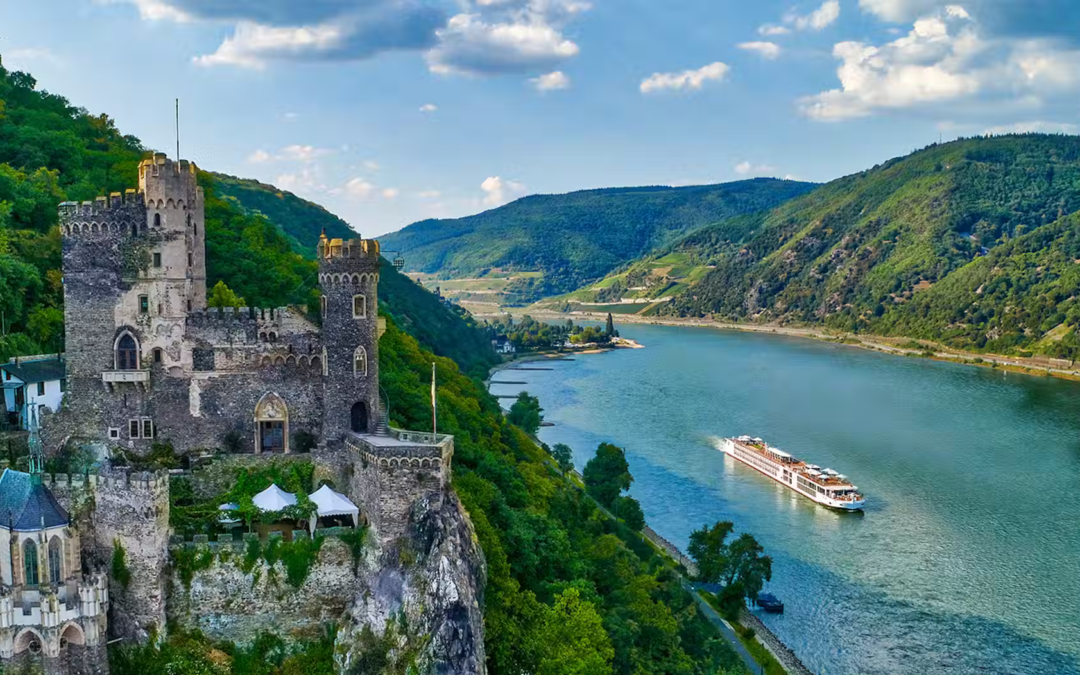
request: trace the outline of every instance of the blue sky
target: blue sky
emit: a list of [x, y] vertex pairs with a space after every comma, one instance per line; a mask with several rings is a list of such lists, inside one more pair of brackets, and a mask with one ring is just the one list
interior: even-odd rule
[[623, 185], [713, 183], [763, 175], [825, 181], [869, 167], [942, 138], [1017, 130], [1077, 132], [1080, 126], [1080, 6], [1073, 0], [814, 0], [810, 2], [698, 0], [0, 0], [0, 52], [7, 67], [30, 70], [49, 89], [96, 113], [105, 112], [153, 148], [173, 152], [173, 99], [181, 98], [181, 153], [202, 167], [271, 182], [325, 205], [369, 237], [424, 219], [471, 214], [527, 194]]

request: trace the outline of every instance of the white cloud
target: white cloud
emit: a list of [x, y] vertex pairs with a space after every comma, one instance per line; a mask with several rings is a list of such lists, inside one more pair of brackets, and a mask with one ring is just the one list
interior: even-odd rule
[[986, 37], [973, 16], [960, 6], [945, 6], [937, 14], [917, 19], [908, 35], [880, 46], [857, 42], [841, 42], [834, 46], [833, 54], [841, 63], [837, 71], [841, 87], [801, 99], [800, 106], [806, 115], [818, 120], [837, 120], [868, 115], [879, 110], [893, 110], [968, 100], [986, 104], [1039, 107], [1052, 97], [1076, 93], [1080, 88], [1080, 52], [1057, 40]]
[[381, 192], [384, 199], [391, 200], [396, 198], [399, 194], [399, 190], [396, 188], [384, 188]]
[[484, 205], [490, 207], [500, 206], [511, 200], [515, 195], [523, 193], [526, 189], [523, 184], [509, 180], [496, 176], [486, 178], [481, 185], [481, 188], [485, 194], [483, 201]]
[[280, 161], [290, 162], [311, 163], [322, 157], [332, 153], [331, 149], [321, 148], [310, 145], [293, 144], [282, 148], [274, 154], [263, 149], [257, 149], [248, 156], [246, 162], [256, 164]]
[[734, 170], [736, 174], [743, 176], [772, 174], [776, 172], [776, 168], [768, 165], [756, 165], [748, 161], [743, 161], [735, 165]]
[[268, 152], [262, 149], [258, 149], [248, 156], [247, 161], [249, 163], [266, 163], [272, 159], [272, 155]]
[[310, 145], [293, 144], [282, 148], [275, 159], [290, 161], [311, 162], [334, 151], [331, 150]]
[[374, 172], [380, 171], [381, 167], [379, 163], [373, 160], [366, 160], [363, 162], [363, 166], [366, 170]]
[[780, 55], [781, 51], [780, 46], [772, 42], [764, 41], [754, 41], [737, 44], [737, 48], [757, 53], [762, 57], [770, 60], [775, 59]]
[[641, 82], [640, 91], [646, 94], [669, 90], [673, 91], [692, 90], [699, 90], [708, 82], [718, 82], [723, 80], [729, 70], [729, 66], [721, 62], [716, 62], [698, 69], [672, 73], [655, 73]]
[[430, 103], [426, 103], [419, 107], [420, 112], [425, 113], [431, 113], [435, 112], [439, 109], [437, 105]]
[[1080, 130], [1080, 125], [1073, 123], [1038, 121], [1028, 121], [990, 127], [985, 130], [983, 134], [992, 135], [997, 135], [1031, 133], [1048, 133], [1077, 134]]
[[570, 78], [561, 71], [556, 71], [529, 79], [535, 88], [541, 92], [566, 89], [570, 87]]
[[227, 37], [214, 53], [195, 57], [193, 62], [203, 66], [227, 65], [259, 69], [264, 68], [268, 58], [298, 57], [306, 53], [325, 52], [342, 43], [344, 35], [339, 26], [331, 24], [319, 26], [284, 27], [266, 26], [250, 22], [239, 23], [232, 36]]
[[365, 179], [359, 177], [355, 177], [346, 182], [340, 190], [348, 196], [358, 198], [367, 198], [376, 191], [377, 187]]
[[980, 87], [979, 79], [967, 68], [972, 58], [983, 48], [970, 26], [962, 26], [950, 33], [963, 19], [957, 16], [939, 16], [920, 19], [908, 35], [881, 47], [851, 41], [835, 44], [833, 53], [841, 62], [838, 72], [841, 87], [801, 100], [802, 111], [813, 119], [836, 120], [867, 115], [878, 108], [903, 108], [918, 104], [951, 100], [977, 92]]
[[819, 8], [807, 15], [803, 16], [792, 14], [785, 18], [786, 22], [791, 24], [797, 31], [810, 30], [819, 31], [830, 25], [838, 19], [840, 14], [840, 7], [839, 0], [826, 0]]
[[294, 121], [299, 118], [299, 114], [295, 112], [287, 112], [282, 115], [282, 119], [285, 121]]
[[451, 18], [446, 27], [437, 31], [438, 43], [427, 55], [430, 69], [439, 74], [459, 73], [488, 75], [542, 70], [579, 54], [579, 45], [565, 37], [557, 27], [549, 22], [543, 11], [529, 11], [536, 4], [534, 0], [527, 9], [503, 20], [490, 21], [485, 16], [475, 13], [462, 13]]
[[424, 191], [418, 192], [416, 196], [421, 199], [428, 200], [435, 200], [441, 198], [441, 192], [438, 190], [426, 190]]
[[772, 36], [785, 35], [791, 33], [791, 29], [785, 26], [772, 24], [766, 24], [758, 27], [758, 33], [764, 36]]
[[820, 7], [808, 14], [804, 15], [791, 11], [784, 15], [782, 24], [764, 24], [758, 28], [758, 33], [765, 36], [774, 36], [790, 34], [793, 30], [800, 31], [820, 31], [833, 23], [840, 17], [840, 5], [839, 0], [826, 0]]
[[943, 5], [942, 0], [858, 0], [859, 7], [864, 11], [875, 15], [879, 18], [887, 21], [898, 22], [910, 21], [929, 14]]
[[303, 165], [298, 172], [282, 174], [278, 175], [274, 183], [278, 188], [299, 194], [319, 194], [327, 191], [326, 186], [320, 181], [318, 168], [310, 165]]

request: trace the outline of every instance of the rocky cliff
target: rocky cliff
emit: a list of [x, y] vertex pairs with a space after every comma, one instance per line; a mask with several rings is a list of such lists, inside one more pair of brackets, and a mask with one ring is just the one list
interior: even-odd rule
[[486, 673], [483, 639], [482, 598], [486, 577], [486, 563], [472, 527], [456, 495], [448, 492], [429, 495], [413, 503], [406, 535], [367, 556], [364, 562], [368, 582], [365, 588], [357, 592], [338, 637], [336, 650], [339, 667], [342, 673], [371, 673], [413, 666], [421, 673], [458, 674]]

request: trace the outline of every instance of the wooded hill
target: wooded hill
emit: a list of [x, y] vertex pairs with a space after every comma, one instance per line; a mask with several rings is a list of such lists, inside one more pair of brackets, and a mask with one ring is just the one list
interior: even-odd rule
[[[647, 286], [637, 297], [660, 297], [662, 284], [683, 283], [670, 302], [631, 306], [631, 311], [724, 319], [818, 323], [845, 330], [934, 339], [959, 348], [1014, 353], [1031, 351], [1070, 358], [1077, 354], [1076, 322], [1078, 289], [1076, 219], [1066, 216], [1080, 210], [1080, 137], [1032, 134], [968, 139], [933, 146], [854, 175], [841, 178], [771, 210], [709, 226], [655, 252], [569, 300], [610, 302], [635, 292], [601, 293], [606, 286]], [[661, 279], [654, 272], [671, 270], [671, 262], [698, 275]]]
[[771, 207], [811, 190], [814, 184], [763, 178], [711, 186], [625, 188], [581, 191], [562, 195], [534, 195], [480, 214], [459, 219], [423, 221], [379, 238], [385, 249], [403, 251], [407, 270], [437, 274], [443, 277], [480, 277], [493, 271], [542, 272], [542, 276], [532, 277], [531, 288], [521, 289], [523, 297], [532, 299], [572, 291], [588, 281], [598, 279], [617, 267], [702, 226]]

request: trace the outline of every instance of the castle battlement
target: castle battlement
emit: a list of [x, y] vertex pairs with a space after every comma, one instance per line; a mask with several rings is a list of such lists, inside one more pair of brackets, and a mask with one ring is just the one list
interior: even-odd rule
[[249, 323], [253, 325], [280, 326], [286, 313], [292, 311], [287, 307], [266, 308], [246, 307], [235, 308], [231, 307], [222, 308], [215, 307], [202, 310], [194, 311], [187, 316], [190, 324], [195, 326], [210, 325], [216, 325], [222, 322]]
[[168, 490], [169, 484], [169, 475], [167, 471], [163, 470], [152, 472], [136, 472], [130, 473], [126, 471], [113, 469], [98, 476], [97, 481], [98, 487], [102, 488], [123, 489], [157, 493]]
[[139, 165], [140, 175], [143, 175], [144, 169], [147, 175], [153, 177], [178, 176], [189, 174], [194, 177], [197, 173], [197, 168], [194, 163], [187, 160], [172, 161], [165, 153], [155, 153], [154, 158], [142, 160]]
[[71, 201], [62, 202], [59, 206], [59, 214], [62, 221], [66, 218], [70, 219], [81, 218], [87, 218], [100, 215], [104, 215], [116, 208], [128, 205], [144, 206], [145, 204], [142, 194], [133, 189], [127, 189], [124, 193], [114, 192], [107, 196], [99, 196], [94, 200], [89, 200], [81, 202]]

